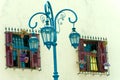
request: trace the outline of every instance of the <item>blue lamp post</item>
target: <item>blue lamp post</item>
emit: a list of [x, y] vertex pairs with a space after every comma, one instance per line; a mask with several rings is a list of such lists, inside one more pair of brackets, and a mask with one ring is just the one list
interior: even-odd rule
[[[75, 26], [75, 22], [77, 22], [77, 18], [78, 19], [76, 14], [73, 10], [69, 9], [63, 9], [59, 11], [56, 15], [55, 17], [53, 14], [53, 13], [51, 5], [49, 1], [47, 1], [47, 2], [44, 6], [45, 12], [38, 12], [34, 14], [30, 17], [28, 25], [29, 25], [29, 26], [32, 30], [38, 26], [38, 22], [34, 22], [36, 23], [33, 25], [31, 25], [32, 19], [37, 15], [42, 15], [40, 16], [41, 18], [41, 19], [45, 26], [44, 27], [40, 29], [41, 34], [44, 45], [47, 45], [45, 46], [49, 49], [50, 49], [52, 45], [53, 47], [53, 55], [54, 67], [54, 71], [53, 76], [54, 80], [58, 80], [59, 74], [58, 76], [57, 67], [57, 58], [56, 53], [57, 55], [56, 51], [57, 39], [57, 33], [59, 33], [59, 31], [57, 31], [57, 25], [62, 25], [59, 23], [61, 22], [59, 21], [64, 19], [64, 16], [65, 12], [63, 15], [63, 12], [68, 11], [66, 12], [71, 12], [75, 18], [74, 20], [71, 20], [70, 16], [69, 19], [68, 17], [69, 22], [73, 24], [73, 26], [72, 31], [69, 36], [71, 44], [74, 48], [77, 48], [78, 44], [79, 44], [80, 34], [76, 32], [75, 28], [74, 24]], [[34, 36], [32, 36], [29, 40], [30, 51], [31, 49], [34, 53], [38, 48], [38, 38]]]

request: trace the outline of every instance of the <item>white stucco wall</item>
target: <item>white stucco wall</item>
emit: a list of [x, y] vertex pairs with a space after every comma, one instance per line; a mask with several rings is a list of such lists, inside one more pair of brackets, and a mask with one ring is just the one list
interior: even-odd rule
[[[62, 26], [61, 27], [61, 31], [58, 35], [57, 55], [58, 59], [58, 68], [59, 76], [60, 74], [59, 80], [120, 80], [119, 75], [120, 69], [119, 71], [120, 61], [119, 63], [120, 57], [119, 59], [120, 54], [119, 51], [120, 39], [119, 35], [120, 33], [119, 29], [120, 25], [120, 1], [118, 0], [68, 0], [50, 0], [54, 13], [54, 15], [60, 10], [65, 8], [69, 8], [74, 10], [77, 14], [79, 19], [77, 23], [76, 24], [77, 31], [83, 35], [97, 36], [100, 37], [107, 37], [108, 41], [108, 53], [109, 61], [111, 65], [110, 70], [110, 76], [102, 76], [94, 75], [96, 76], [90, 75], [81, 75], [83, 74], [78, 75], [79, 70], [78, 66], [76, 63], [77, 59], [78, 60], [77, 56], [77, 52], [71, 46], [69, 42], [68, 36], [71, 31], [71, 28], [72, 24], [69, 24], [67, 20], [64, 21]], [[43, 44], [41, 40], [41, 63], [42, 69], [40, 72], [36, 70], [32, 71], [27, 69], [27, 70], [22, 71], [21, 69], [12, 70], [14, 69], [5, 69], [5, 42], [4, 31], [5, 27], [22, 28], [28, 28], [28, 21], [31, 15], [35, 13], [40, 11], [40, 12], [44, 10], [44, 5], [46, 1], [47, 0], [0, 0], [0, 33], [1, 31], [0, 38], [0, 80], [52, 80], [53, 67], [53, 63], [52, 48], [49, 51]], [[39, 25], [42, 26], [44, 25]]]

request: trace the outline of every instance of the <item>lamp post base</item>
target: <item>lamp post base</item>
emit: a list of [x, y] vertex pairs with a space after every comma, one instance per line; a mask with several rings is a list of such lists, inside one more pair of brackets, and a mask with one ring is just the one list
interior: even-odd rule
[[54, 73], [53, 78], [55, 79], [53, 80], [58, 80], [59, 75], [57, 74], [59, 73]]

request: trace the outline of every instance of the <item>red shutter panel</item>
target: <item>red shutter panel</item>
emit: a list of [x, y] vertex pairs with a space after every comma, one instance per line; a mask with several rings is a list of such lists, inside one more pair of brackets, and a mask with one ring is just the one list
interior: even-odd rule
[[[39, 68], [41, 66], [40, 63], [40, 47], [39, 45], [38, 51], [34, 53], [30, 52], [30, 57], [31, 55], [30, 59], [31, 57], [30, 61], [30, 64], [32, 68]], [[37, 34], [36, 35], [36, 36], [39, 40], [39, 35]], [[30, 34], [30, 36], [31, 36], [31, 35]]]
[[[31, 50], [30, 53], [30, 67], [33, 68], [34, 68], [33, 56], [33, 54]], [[32, 37], [32, 34], [29, 34], [29, 38]]]
[[102, 42], [98, 42], [98, 57], [99, 69], [100, 72], [105, 72], [104, 65], [104, 64], [106, 61], [106, 54], [105, 56], [106, 53], [105, 48], [107, 47], [103, 47], [103, 42], [101, 41]]
[[34, 66], [33, 64], [34, 68], [37, 68], [37, 53], [35, 53], [33, 54], [33, 58]]
[[81, 52], [80, 55], [80, 71], [86, 71], [87, 70], [87, 66], [86, 62], [87, 56], [85, 55], [89, 54], [85, 52]]
[[33, 68], [34, 67], [33, 58], [33, 54], [30, 50], [30, 67]]
[[37, 56], [38, 61], [37, 62], [37, 67], [41, 67], [41, 62], [40, 55], [40, 51], [38, 51]]
[[90, 67], [91, 69], [90, 64], [90, 53], [87, 52], [86, 54], [88, 55], [86, 55], [87, 59], [86, 63], [87, 71], [90, 71]]
[[103, 40], [101, 45], [102, 51], [102, 56], [101, 57], [102, 61], [103, 65], [102, 63], [102, 68], [103, 72], [107, 71], [104, 69], [104, 63], [108, 62], [107, 61], [106, 52], [106, 45], [104, 43], [106, 42], [104, 41]]
[[30, 60], [31, 69], [32, 68], [37, 68], [38, 66], [38, 62], [37, 55], [36, 51], [35, 53], [30, 52], [30, 57], [31, 55]]
[[80, 39], [79, 48], [78, 46], [78, 51], [79, 63], [79, 67], [80, 71], [86, 71], [86, 64], [84, 64], [85, 60], [84, 61], [85, 55], [87, 53], [83, 52], [84, 50], [84, 45], [83, 47], [84, 43], [83, 39]]
[[[41, 63], [40, 59], [41, 61], [40, 56], [40, 43], [38, 48], [37, 55], [37, 67], [41, 67], [41, 64], [40, 61]], [[39, 35], [39, 34], [36, 35], [39, 40]], [[41, 41], [39, 41], [39, 42], [40, 42]]]
[[39, 62], [41, 62], [40, 59], [41, 61], [40, 56], [40, 49], [37, 53], [37, 67], [41, 67], [41, 63]]
[[13, 61], [12, 48], [12, 32], [7, 32], [5, 33], [6, 41], [6, 66], [8, 67], [12, 67], [13, 65]]
[[101, 48], [100, 50], [101, 46], [100, 48], [101, 42], [99, 40], [98, 45], [98, 68], [100, 72], [102, 71], [102, 67], [101, 58]]
[[85, 51], [84, 50], [84, 45], [83, 47], [84, 43], [83, 39], [80, 39], [79, 45], [78, 48], [79, 52]]
[[105, 53], [102, 53], [101, 58], [101, 65], [102, 63], [101, 68], [102, 70], [100, 71], [105, 72], [104, 65], [105, 61], [106, 63], [106, 58], [104, 54]]
[[83, 44], [83, 39], [80, 39], [79, 45], [78, 48], [78, 52], [79, 62], [81, 59], [81, 52], [83, 52], [84, 48], [83, 46], [84, 42]]

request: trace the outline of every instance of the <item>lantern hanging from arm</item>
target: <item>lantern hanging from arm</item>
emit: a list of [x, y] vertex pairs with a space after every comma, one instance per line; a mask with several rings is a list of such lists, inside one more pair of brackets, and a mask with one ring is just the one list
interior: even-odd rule
[[34, 35], [32, 35], [32, 36], [29, 40], [29, 47], [30, 49], [33, 53], [37, 51], [39, 46], [39, 42], [38, 38]]
[[75, 48], [77, 48], [79, 44], [80, 36], [80, 34], [76, 32], [74, 27], [73, 26], [72, 31], [69, 36], [70, 41], [72, 46]]
[[55, 31], [53, 27], [48, 25], [44, 26], [46, 27], [41, 28], [41, 34], [44, 45], [46, 45], [46, 46], [49, 50], [51, 47], [52, 44], [53, 46], [54, 40], [54, 35]]

